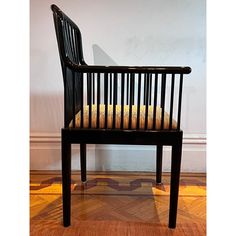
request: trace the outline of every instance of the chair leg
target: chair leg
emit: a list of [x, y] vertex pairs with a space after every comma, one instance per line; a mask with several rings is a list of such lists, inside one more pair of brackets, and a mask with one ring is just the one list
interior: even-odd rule
[[179, 188], [180, 170], [181, 166], [182, 146], [182, 142], [177, 145], [173, 145], [172, 148], [171, 167], [171, 178], [170, 195], [170, 199], [169, 218], [169, 228], [175, 228], [176, 226], [177, 211], [178, 201]]
[[62, 183], [63, 203], [63, 223], [65, 227], [69, 226], [70, 224], [71, 203], [71, 144], [66, 142], [62, 141]]
[[156, 182], [157, 184], [161, 184], [162, 174], [162, 160], [163, 150], [163, 146], [156, 146]]
[[81, 180], [82, 182], [86, 182], [87, 181], [86, 172], [86, 144], [82, 143], [80, 145], [80, 155], [81, 171]]

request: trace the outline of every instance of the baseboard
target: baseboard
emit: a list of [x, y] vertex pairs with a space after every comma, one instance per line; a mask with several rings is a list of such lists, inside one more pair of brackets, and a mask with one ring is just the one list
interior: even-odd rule
[[[152, 172], [136, 171], [87, 171], [87, 175], [97, 175], [95, 176], [101, 175], [101, 176], [106, 175], [110, 175], [127, 176], [125, 175], [132, 176], [156, 176], [156, 172]], [[61, 170], [31, 170], [30, 173], [31, 176], [36, 175], [43, 175], [48, 176], [46, 175], [55, 176], [61, 175]], [[188, 172], [181, 172], [181, 176], [184, 177], [206, 177], [206, 173]], [[71, 172], [72, 175], [76, 175], [80, 176], [80, 171], [75, 170]], [[162, 175], [165, 176], [170, 176], [170, 172], [163, 172]]]
[[[87, 145], [87, 167], [89, 171], [142, 171], [155, 172], [155, 146], [117, 145]], [[59, 133], [32, 133], [30, 137], [30, 170], [61, 170], [61, 151], [60, 142], [61, 138]], [[181, 170], [184, 172], [206, 173], [206, 136], [201, 134], [189, 134], [184, 136], [183, 143], [183, 150]], [[72, 170], [80, 170], [79, 155], [79, 145], [72, 145]], [[170, 147], [164, 147], [163, 171], [170, 172]]]

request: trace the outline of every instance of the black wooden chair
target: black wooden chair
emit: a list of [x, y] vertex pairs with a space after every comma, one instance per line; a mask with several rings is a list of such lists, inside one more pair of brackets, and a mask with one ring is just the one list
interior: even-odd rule
[[156, 145], [156, 180], [157, 184], [161, 183], [162, 165], [162, 154], [164, 145], [172, 146], [171, 169], [171, 182], [169, 216], [169, 228], [176, 228], [176, 222], [180, 172], [182, 149], [182, 141], [183, 133], [180, 128], [183, 79], [183, 75], [191, 73], [191, 68], [187, 67], [148, 67], [120, 66], [95, 66], [87, 65], [83, 57], [81, 33], [76, 24], [56, 6], [52, 5], [51, 7], [53, 14], [64, 83], [64, 128], [61, 129], [62, 159], [63, 197], [63, 218], [64, 226], [70, 226], [71, 198], [71, 144], [80, 144], [81, 180], [86, 183], [86, 144], [117, 144], [140, 145]]

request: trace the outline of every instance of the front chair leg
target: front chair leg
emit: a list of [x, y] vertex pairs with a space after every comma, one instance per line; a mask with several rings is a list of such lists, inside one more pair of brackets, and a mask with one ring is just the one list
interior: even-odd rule
[[84, 184], [87, 180], [86, 175], [86, 145], [85, 143], [81, 143], [80, 146], [80, 156], [81, 172], [81, 180]]
[[71, 205], [71, 144], [65, 141], [62, 141], [62, 186], [63, 206], [63, 225], [66, 227], [70, 225], [70, 221]]
[[156, 182], [157, 184], [161, 184], [162, 176], [162, 162], [163, 150], [163, 146], [156, 146]]
[[182, 147], [182, 143], [178, 144], [180, 145], [173, 145], [172, 148], [171, 167], [171, 178], [170, 195], [170, 199], [169, 218], [169, 228], [174, 228], [176, 227], [177, 209], [178, 203], [179, 187], [180, 171], [181, 165]]

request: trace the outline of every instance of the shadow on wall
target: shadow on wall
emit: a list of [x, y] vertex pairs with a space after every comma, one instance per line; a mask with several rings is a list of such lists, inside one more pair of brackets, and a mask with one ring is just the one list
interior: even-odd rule
[[[97, 65], [116, 66], [118, 65], [103, 49], [96, 44], [94, 44], [92, 45], [94, 60], [94, 64]], [[109, 169], [111, 164], [109, 159], [106, 154], [103, 150], [98, 150], [94, 153], [96, 153], [95, 164], [95, 170], [102, 170]], [[97, 146], [98, 148], [98, 145], [95, 145], [95, 151]], [[104, 167], [104, 163], [105, 165], [107, 167]], [[102, 146], [101, 144], [100, 146]]]
[[118, 65], [107, 53], [96, 44], [93, 44], [92, 47], [93, 48], [94, 62], [95, 65], [101, 65], [112, 66], [116, 66]]

